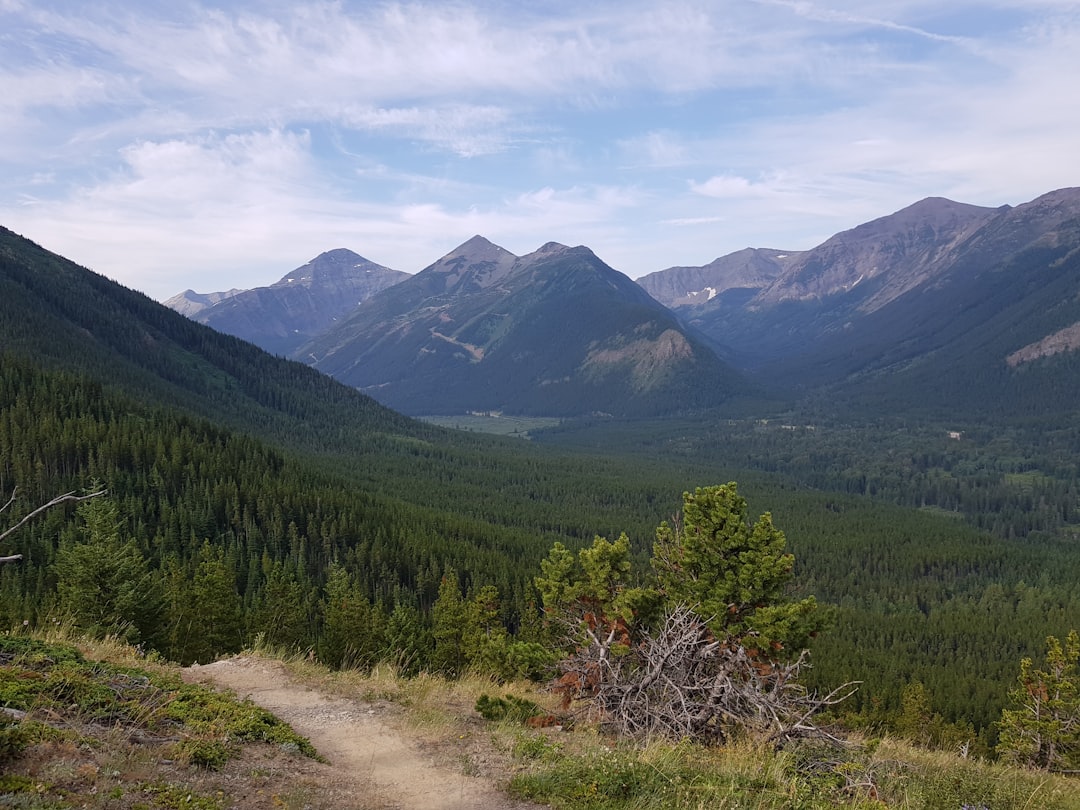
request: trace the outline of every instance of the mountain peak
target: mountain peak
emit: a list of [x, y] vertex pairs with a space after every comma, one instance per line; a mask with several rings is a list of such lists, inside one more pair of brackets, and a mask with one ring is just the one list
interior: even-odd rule
[[[925, 281], [940, 264], [942, 257], [962, 243], [996, 213], [997, 209], [956, 202], [942, 197], [928, 197], [898, 211], [835, 235], [814, 249], [806, 251], [775, 280], [755, 297], [753, 304], [769, 306], [780, 302], [817, 300], [848, 293], [858, 286], [875, 291], [859, 304], [865, 312], [878, 308]], [[876, 279], [872, 286], [863, 283]]]
[[471, 262], [480, 262], [489, 261], [500, 263], [508, 258], [513, 259], [518, 257], [480, 235], [475, 235], [444, 256], [436, 265], [444, 263], [450, 264], [451, 260], [466, 259]]
[[274, 286], [302, 283], [309, 284], [316, 281], [338, 280], [343, 278], [367, 274], [377, 270], [384, 272], [389, 269], [381, 266], [346, 248], [337, 248], [321, 253], [313, 259], [282, 277]]
[[497, 410], [512, 413], [574, 415], [597, 412], [626, 414], [665, 413], [672, 409], [711, 406], [727, 397], [738, 384], [737, 376], [692, 335], [684, 332], [674, 315], [649, 297], [628, 278], [608, 266], [585, 246], [570, 247], [551, 242], [520, 259], [480, 237], [476, 237], [387, 293], [373, 298], [335, 327], [299, 349], [294, 356], [313, 360], [316, 367], [355, 387], [376, 392], [381, 401], [412, 414]]
[[251, 342], [272, 353], [286, 354], [316, 333], [323, 331], [363, 301], [380, 291], [406, 278], [408, 274], [377, 264], [348, 249], [338, 248], [320, 254], [310, 261], [283, 276], [280, 280], [268, 286], [195, 297], [184, 293], [166, 301], [166, 305], [205, 325]]
[[549, 241], [540, 247], [535, 253], [538, 254], [545, 254], [559, 252], [570, 249], [566, 245], [553, 241]]
[[417, 275], [430, 279], [440, 291], [445, 292], [463, 285], [462, 289], [487, 287], [497, 283], [511, 271], [519, 257], [477, 234], [435, 262]]

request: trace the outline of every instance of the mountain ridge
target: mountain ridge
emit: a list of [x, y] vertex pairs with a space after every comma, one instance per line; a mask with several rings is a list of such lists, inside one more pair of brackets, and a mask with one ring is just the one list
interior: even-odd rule
[[746, 248], [717, 258], [703, 266], [676, 266], [642, 276], [636, 281], [659, 302], [670, 308], [703, 304], [718, 296], [737, 294], [756, 294], [783, 273], [785, 267], [802, 252], [755, 248]]
[[[696, 336], [688, 335], [672, 314], [627, 277], [602, 262], [589, 248], [549, 242], [521, 258], [477, 235], [409, 279], [365, 301], [339, 324], [306, 344], [293, 355], [407, 413], [453, 413], [467, 411], [501, 411], [542, 415], [662, 411], [666, 394], [680, 393], [666, 408], [695, 407], [722, 400], [737, 380]], [[695, 385], [691, 367], [701, 374], [703, 385]]]
[[[718, 298], [702, 304], [676, 307], [679, 317], [709, 337], [737, 367], [801, 390], [821, 389], [878, 402], [944, 408], [951, 404], [978, 409], [1014, 407], [1066, 408], [1065, 390], [1080, 389], [1071, 374], [1061, 377], [1079, 343], [1068, 338], [1070, 327], [1080, 321], [1080, 267], [1080, 189], [1065, 187], [1018, 205], [984, 208], [932, 197], [837, 235], [800, 255], [778, 278], [744, 301]], [[1030, 371], [1022, 381], [1009, 369]]]

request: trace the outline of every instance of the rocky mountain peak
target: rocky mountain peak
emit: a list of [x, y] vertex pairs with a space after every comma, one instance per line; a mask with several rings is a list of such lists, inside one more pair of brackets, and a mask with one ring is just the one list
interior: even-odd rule
[[481, 236], [476, 235], [438, 260], [419, 274], [442, 277], [441, 285], [448, 291], [463, 285], [467, 288], [483, 288], [497, 283], [512, 271], [519, 257]]
[[356, 277], [387, 269], [346, 248], [337, 248], [320, 254], [310, 261], [284, 276], [272, 286], [322, 282], [338, 282], [344, 279]]
[[508, 260], [512, 261], [518, 257], [482, 236], [475, 235], [447, 254], [431, 266], [441, 268], [452, 265], [459, 260], [465, 259], [470, 263], [490, 262], [501, 263]]
[[535, 253], [535, 255], [544, 255], [557, 253], [570, 249], [566, 245], [553, 241], [549, 241], [540, 247]]

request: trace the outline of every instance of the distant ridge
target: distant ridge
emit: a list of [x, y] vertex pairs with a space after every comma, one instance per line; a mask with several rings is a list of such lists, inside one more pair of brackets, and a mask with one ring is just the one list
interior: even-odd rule
[[226, 291], [202, 294], [189, 289], [170, 298], [163, 302], [164, 305], [188, 317], [193, 317], [199, 312], [227, 298], [234, 296], [243, 290], [236, 288]]
[[186, 293], [170, 298], [165, 304], [221, 332], [239, 337], [275, 354], [288, 355], [305, 342], [328, 329], [333, 323], [371, 295], [406, 278], [408, 274], [374, 263], [350, 250], [339, 248], [321, 254], [306, 264], [285, 275], [277, 282], [267, 287], [206, 295], [207, 304], [200, 307], [198, 298]]
[[743, 298], [754, 295], [775, 280], [801, 255], [799, 251], [747, 248], [740, 251], [720, 257], [703, 266], [673, 267], [641, 277], [636, 281], [656, 300], [668, 307], [703, 305], [718, 296], [730, 298], [733, 294]]
[[[813, 249], [797, 254], [777, 277], [752, 294], [675, 304], [679, 317], [709, 337], [733, 364], [779, 386], [804, 392], [828, 390], [826, 400], [835, 405], [839, 394], [862, 407], [936, 409], [1068, 411], [1080, 397], [1080, 356], [1080, 189], [1065, 187], [1023, 204], [990, 209], [933, 197], [834, 236]], [[670, 287], [678, 283], [680, 268], [650, 276], [651, 287]]]

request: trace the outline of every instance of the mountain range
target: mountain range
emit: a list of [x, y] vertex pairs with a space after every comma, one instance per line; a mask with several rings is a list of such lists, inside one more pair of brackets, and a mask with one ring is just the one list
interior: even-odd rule
[[1080, 391], [1075, 365], [1080, 305], [1080, 189], [1060, 189], [1016, 207], [984, 208], [931, 198], [834, 236], [814, 249], [798, 254], [778, 276], [734, 301], [729, 295], [674, 307], [682, 321], [707, 335], [736, 367], [789, 389], [816, 390], [878, 407], [999, 410], [1072, 408], [1069, 398]]
[[[342, 250], [327, 253], [268, 288], [235, 293], [191, 315], [199, 321], [308, 363], [408, 414], [496, 411], [542, 415], [670, 413], [717, 406], [743, 393], [765, 389], [787, 399], [818, 391], [825, 400], [877, 407], [1061, 408], [1076, 385], [1066, 373], [1080, 344], [1080, 189], [1065, 188], [1016, 206], [982, 207], [934, 197], [837, 234], [809, 251], [747, 248], [698, 267], [670, 267], [632, 282], [585, 248], [550, 243], [520, 258], [477, 235], [414, 276], [389, 271]], [[340, 266], [371, 266], [384, 289], [346, 292], [338, 274], [306, 271], [334, 256]], [[190, 305], [191, 292], [168, 302], [177, 310]], [[284, 300], [297, 289], [304, 289], [303, 306]]]
[[604, 264], [590, 249], [550, 243], [521, 258], [477, 235], [412, 277], [359, 304], [348, 317], [303, 346], [294, 356], [404, 412], [414, 414], [474, 411], [554, 415], [597, 413], [628, 415], [669, 413], [716, 404], [738, 387], [738, 379], [701, 340], [627, 277]]
[[[1013, 683], [1017, 655], [1031, 655], [1057, 624], [1075, 613], [1077, 326], [1080, 222], [1075, 191], [980, 214], [924, 279], [875, 307], [884, 273], [845, 288], [843, 275], [770, 304], [762, 293], [784, 278], [785, 269], [759, 287], [729, 285], [732, 317], [776, 323], [785, 312], [817, 312], [784, 373], [742, 365], [761, 386], [770, 381], [787, 399], [761, 400], [761, 392], [735, 376], [692, 322], [725, 292], [673, 312], [587, 250], [551, 244], [519, 258], [481, 238], [366, 301], [330, 328], [341, 340], [322, 346], [320, 337], [304, 346], [325, 360], [415, 321], [416, 343], [390, 332], [400, 357], [436, 355], [471, 386], [545, 356], [572, 380], [564, 389], [588, 404], [621, 391], [676, 410], [662, 399], [682, 392], [688, 411], [719, 391], [754, 419], [729, 419], [730, 410], [677, 420], [579, 420], [539, 434], [535, 443], [443, 429], [411, 420], [308, 366], [222, 334], [0, 228], [0, 485], [21, 498], [14, 511], [102, 480], [125, 516], [124, 532], [171, 585], [174, 616], [197, 616], [183, 639], [173, 618], [156, 623], [179, 661], [209, 625], [184, 597], [212, 573], [256, 637], [285, 630], [273, 593], [294, 594], [298, 650], [320, 644], [330, 582], [339, 570], [364, 604], [391, 613], [384, 627], [418, 627], [412, 635], [393, 635], [397, 661], [431, 643], [432, 607], [444, 582], [457, 575], [467, 590], [495, 583], [508, 606], [507, 617], [523, 628], [535, 599], [534, 575], [554, 541], [577, 546], [624, 531], [645, 551], [657, 522], [677, 510], [678, 491], [729, 475], [754, 492], [790, 529], [801, 585], [836, 607], [837, 624], [816, 648], [813, 688], [862, 679], [866, 706], [899, 706], [907, 683], [922, 682], [961, 718], [988, 729]], [[78, 536], [60, 511], [17, 537], [24, 563], [6, 568], [0, 619], [52, 618], [58, 551]], [[838, 233], [854, 255], [928, 255], [918, 210], [876, 224], [900, 249]], [[901, 420], [934, 399], [976, 436], [954, 444], [937, 426]], [[833, 409], [819, 430], [784, 429], [802, 423], [758, 418], [777, 414], [779, 404]], [[573, 381], [582, 366], [611, 364], [609, 375]], [[973, 512], [997, 537], [973, 532], [957, 516]], [[847, 418], [856, 406], [904, 430]], [[232, 652], [249, 642], [238, 631], [216, 651]], [[973, 660], [990, 695], [971, 691]], [[432, 372], [447, 390], [460, 386], [452, 373]], [[830, 331], [832, 313], [842, 311], [851, 325]], [[629, 387], [638, 379], [662, 378], [654, 389]]]

